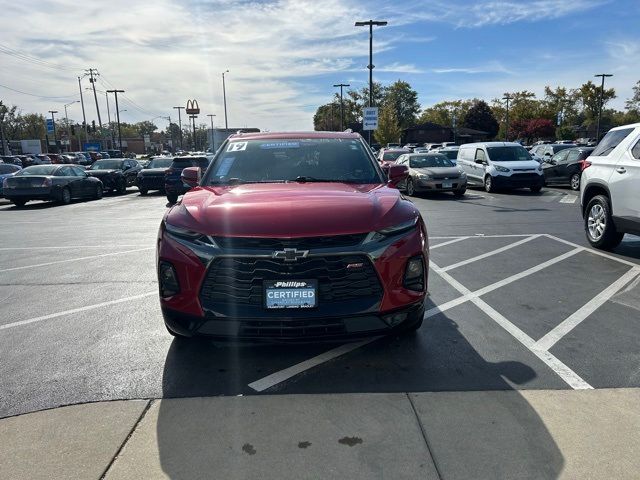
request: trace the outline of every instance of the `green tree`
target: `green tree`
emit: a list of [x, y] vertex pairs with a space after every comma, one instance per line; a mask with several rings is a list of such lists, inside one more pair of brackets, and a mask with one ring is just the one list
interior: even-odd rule
[[134, 126], [137, 130], [139, 136], [150, 135], [158, 129], [158, 128], [153, 122], [149, 121], [144, 121], [134, 124]]
[[495, 137], [499, 128], [498, 123], [489, 105], [484, 100], [477, 100], [474, 104], [468, 111], [462, 120], [462, 125], [465, 127], [486, 132], [488, 133], [489, 138]]
[[[582, 107], [584, 118], [583, 125], [587, 126], [596, 122], [600, 104], [600, 93], [601, 88], [590, 81], [588, 81], [577, 90], [578, 99]], [[616, 97], [615, 91], [614, 87], [609, 89], [605, 89], [602, 96], [602, 101], [603, 109], [608, 102]]]
[[626, 101], [625, 105], [627, 110], [630, 111], [640, 112], [640, 82], [639, 80], [633, 88], [633, 94], [631, 98]]
[[31, 113], [25, 115], [19, 114], [17, 118], [18, 128], [18, 134], [20, 139], [41, 139], [45, 138], [46, 131], [45, 124], [45, 117], [40, 114]]
[[394, 110], [399, 124], [401, 128], [406, 128], [415, 124], [417, 116], [420, 110], [420, 106], [418, 102], [418, 93], [413, 89], [409, 83], [401, 80], [398, 80], [385, 89], [383, 101], [384, 105], [390, 105]]
[[398, 142], [400, 139], [402, 134], [402, 130], [399, 124], [397, 116], [392, 104], [389, 103], [384, 105], [380, 111], [378, 123], [378, 128], [375, 130], [374, 135], [375, 140], [381, 145], [385, 145], [392, 142]]
[[423, 123], [430, 122], [445, 126], [453, 126], [453, 119], [455, 115], [456, 123], [460, 123], [460, 119], [464, 118], [471, 107], [477, 99], [465, 100], [443, 101], [425, 109], [417, 120], [417, 123]]
[[340, 108], [339, 103], [331, 103], [322, 105], [317, 109], [313, 119], [314, 123], [314, 130], [319, 131], [335, 131], [339, 129], [340, 125]]

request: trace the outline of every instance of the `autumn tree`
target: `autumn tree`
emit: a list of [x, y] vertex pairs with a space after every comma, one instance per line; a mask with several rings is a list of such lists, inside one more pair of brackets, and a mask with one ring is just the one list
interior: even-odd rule
[[389, 103], [383, 106], [379, 112], [378, 127], [374, 133], [374, 138], [380, 145], [384, 146], [388, 143], [399, 141], [402, 133], [402, 130], [399, 124], [397, 116], [392, 104]]

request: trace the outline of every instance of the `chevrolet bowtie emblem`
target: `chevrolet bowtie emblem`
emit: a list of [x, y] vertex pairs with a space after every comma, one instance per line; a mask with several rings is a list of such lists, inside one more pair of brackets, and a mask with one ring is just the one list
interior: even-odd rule
[[306, 258], [309, 252], [308, 250], [298, 250], [294, 248], [286, 248], [281, 251], [277, 251], [273, 252], [272, 257], [276, 259], [281, 259], [287, 262], [294, 262], [301, 258]]

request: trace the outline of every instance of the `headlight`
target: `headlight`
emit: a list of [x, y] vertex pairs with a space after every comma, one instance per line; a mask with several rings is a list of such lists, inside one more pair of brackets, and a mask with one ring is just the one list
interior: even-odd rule
[[212, 238], [210, 236], [194, 231], [173, 225], [165, 221], [164, 226], [166, 233], [178, 239], [197, 245], [219, 248]]
[[416, 176], [416, 178], [424, 180], [429, 180], [431, 178], [430, 175], [421, 173], [418, 173], [414, 176]]
[[464, 171], [460, 170], [458, 172], [460, 177], [466, 177], [466, 173]]
[[498, 172], [501, 172], [506, 173], [510, 172], [510, 169], [502, 166], [496, 165], [495, 168]]
[[417, 216], [409, 221], [405, 222], [370, 233], [367, 237], [364, 242], [373, 242], [380, 241], [387, 238], [396, 236], [410, 231], [414, 229], [418, 220]]

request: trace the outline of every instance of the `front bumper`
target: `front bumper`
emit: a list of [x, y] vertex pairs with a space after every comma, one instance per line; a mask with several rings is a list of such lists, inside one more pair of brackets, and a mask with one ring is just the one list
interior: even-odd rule
[[[322, 248], [309, 250], [309, 270], [306, 263], [300, 267], [305, 272], [287, 273], [292, 266], [278, 268], [271, 256], [273, 249], [253, 254], [245, 250], [241, 252], [219, 247], [189, 245], [169, 234], [161, 227], [158, 238], [158, 261], [173, 265], [180, 292], [167, 298], [159, 297], [166, 325], [171, 331], [184, 336], [202, 335], [225, 338], [292, 340], [333, 339], [386, 334], [415, 323], [423, 317], [428, 277], [428, 245], [425, 228], [421, 223], [412, 232], [375, 244], [361, 243], [352, 247]], [[265, 310], [262, 305], [261, 282], [269, 280], [294, 280], [298, 278], [319, 278], [319, 304], [314, 310]], [[422, 255], [424, 267], [424, 291], [415, 291], [404, 287], [404, 277], [407, 261], [417, 255]], [[357, 278], [375, 278], [374, 284], [379, 281], [378, 289], [364, 281], [364, 285], [346, 278], [355, 269], [365, 268], [362, 263], [352, 264], [354, 256], [367, 259], [369, 271]], [[227, 270], [213, 271], [223, 261], [256, 264], [254, 270], [246, 270], [239, 266], [236, 274]], [[209, 286], [212, 278], [228, 279], [217, 283], [229, 282], [233, 300], [228, 300], [223, 291]], [[338, 277], [327, 278], [326, 273], [308, 274], [326, 267]], [[363, 289], [368, 292], [359, 297]], [[236, 288], [232, 282], [240, 282]], [[345, 265], [339, 263], [346, 258]]]
[[[307, 318], [290, 318], [285, 316], [275, 319], [253, 318], [224, 318], [212, 316], [199, 317], [182, 313], [163, 306], [162, 313], [166, 327], [176, 334], [189, 337], [204, 336], [219, 339], [234, 339], [252, 341], [334, 341], [361, 338], [370, 336], [385, 335], [399, 331], [419, 322], [424, 315], [425, 310], [424, 301], [386, 314], [367, 314], [337, 317]], [[399, 316], [405, 320], [391, 326], [386, 320], [393, 316]]]
[[414, 187], [417, 192], [438, 191], [454, 191], [466, 188], [467, 184], [467, 177], [458, 177], [460, 178], [446, 179], [419, 179], [414, 183]]
[[493, 185], [497, 188], [503, 188], [507, 189], [514, 188], [523, 188], [540, 187], [544, 186], [544, 176], [536, 174], [519, 177], [519, 176], [515, 174], [510, 176], [502, 175], [496, 175], [492, 177]]
[[138, 176], [136, 179], [136, 184], [138, 188], [142, 188], [148, 190], [155, 190], [164, 191], [165, 189], [164, 176]]

